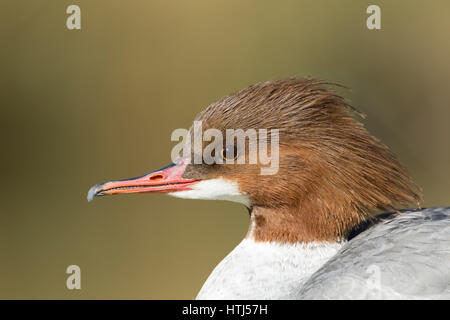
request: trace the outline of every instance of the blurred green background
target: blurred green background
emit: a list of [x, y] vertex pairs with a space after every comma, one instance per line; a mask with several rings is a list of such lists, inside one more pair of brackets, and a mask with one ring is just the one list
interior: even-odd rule
[[[0, 193], [0, 298], [55, 298], [59, 299], [102, 298], [194, 298], [212, 269], [245, 235], [249, 223], [246, 208], [234, 203], [175, 199], [161, 195], [141, 195], [106, 197], [87, 203], [86, 194], [91, 185], [106, 180], [136, 176], [169, 163], [171, 147], [170, 134], [176, 128], [188, 128], [197, 113], [216, 99], [256, 82], [294, 76], [312, 76], [343, 84], [351, 88], [344, 96], [369, 116], [364, 122], [370, 131], [392, 148], [425, 192], [425, 206], [449, 205], [450, 175], [449, 165], [450, 67], [450, 3], [446, 1], [316, 1], [203, 0], [197, 1], [40, 0], [36, 1], [2, 0], [0, 7], [1, 180]], [[380, 4], [382, 15], [382, 31], [371, 31], [365, 27], [368, 4]], [[71, 264], [80, 265], [82, 273], [82, 289], [69, 291], [66, 287], [66, 267]], [[81, 6], [82, 31], [66, 29], [66, 9], [71, 3]]]

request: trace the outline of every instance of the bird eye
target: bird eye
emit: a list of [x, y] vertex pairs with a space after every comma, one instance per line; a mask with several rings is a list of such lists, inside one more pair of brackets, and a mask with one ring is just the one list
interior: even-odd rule
[[224, 148], [223, 149], [221, 153], [223, 160], [228, 161], [232, 161], [237, 159], [238, 157], [238, 151], [236, 146], [229, 145]]

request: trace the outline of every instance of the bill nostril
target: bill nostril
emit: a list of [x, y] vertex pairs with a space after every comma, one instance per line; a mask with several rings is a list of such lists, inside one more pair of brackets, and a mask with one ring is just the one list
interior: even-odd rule
[[154, 175], [150, 177], [149, 178], [150, 181], [156, 181], [160, 180], [164, 178], [163, 175], [159, 174], [158, 175]]

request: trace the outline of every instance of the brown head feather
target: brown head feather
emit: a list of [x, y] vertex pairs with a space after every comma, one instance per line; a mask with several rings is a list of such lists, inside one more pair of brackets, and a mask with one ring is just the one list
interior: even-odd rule
[[421, 193], [404, 168], [387, 147], [369, 133], [353, 116], [355, 110], [326, 83], [311, 79], [287, 79], [256, 84], [219, 100], [200, 113], [196, 120], [203, 120], [203, 131], [209, 128], [226, 129], [279, 129], [280, 145], [279, 172], [274, 175], [260, 175], [259, 165], [189, 165], [184, 176], [192, 178], [210, 178], [223, 177], [237, 182], [242, 192], [247, 194], [252, 202], [253, 238], [262, 241], [334, 241], [344, 238], [351, 228], [367, 218], [370, 213], [380, 210], [391, 210], [411, 205], [417, 205], [421, 200]]

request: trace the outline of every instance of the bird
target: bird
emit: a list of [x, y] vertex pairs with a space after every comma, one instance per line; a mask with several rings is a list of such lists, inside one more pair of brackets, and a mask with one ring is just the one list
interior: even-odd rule
[[[244, 239], [218, 264], [206, 280], [196, 298], [200, 299], [293, 299], [450, 299], [450, 207], [420, 208], [423, 201], [422, 191], [392, 151], [366, 129], [360, 120], [364, 115], [337, 92], [339, 85], [312, 78], [288, 78], [257, 83], [218, 100], [199, 113], [189, 130], [185, 144], [191, 143], [199, 133], [194, 124], [201, 123], [200, 135], [211, 128], [224, 135], [227, 129], [266, 130], [266, 142], [277, 135], [279, 145], [276, 154], [278, 163], [276, 172], [262, 175], [262, 169], [268, 166], [258, 156], [256, 162], [250, 163], [250, 139], [238, 148], [234, 139], [211, 152], [216, 162], [192, 161], [203, 149], [193, 148], [180, 155], [168, 166], [132, 179], [115, 180], [95, 185], [88, 192], [88, 201], [98, 196], [132, 193], [164, 193], [175, 197], [188, 199], [225, 200], [241, 203], [249, 210], [249, 227]], [[201, 141], [200, 147], [205, 148], [208, 139]]]

